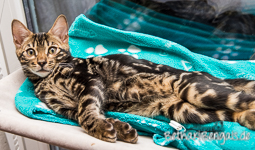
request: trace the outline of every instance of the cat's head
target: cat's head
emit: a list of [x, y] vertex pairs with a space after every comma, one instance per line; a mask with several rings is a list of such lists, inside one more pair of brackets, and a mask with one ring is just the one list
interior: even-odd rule
[[35, 34], [25, 27], [20, 21], [16, 20], [12, 20], [12, 28], [13, 40], [16, 47], [16, 53], [19, 60], [21, 64], [23, 69], [27, 76], [35, 76], [43, 78], [50, 74], [50, 73], [58, 63], [66, 62], [66, 59], [70, 57], [69, 47], [68, 42], [68, 24], [64, 15], [60, 15], [56, 20], [51, 29], [46, 33], [39, 33]]

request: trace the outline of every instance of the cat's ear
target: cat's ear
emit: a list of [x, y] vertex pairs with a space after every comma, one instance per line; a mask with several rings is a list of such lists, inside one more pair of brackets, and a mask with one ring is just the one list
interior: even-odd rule
[[68, 41], [68, 24], [65, 16], [64, 15], [60, 15], [60, 17], [59, 15], [52, 27], [49, 31], [49, 33], [50, 33], [60, 38], [63, 43], [67, 43]]
[[12, 30], [13, 40], [16, 47], [17, 48], [19, 48], [24, 41], [24, 39], [28, 37], [31, 34], [33, 34], [30, 30], [26, 28], [24, 24], [23, 24], [18, 20], [14, 19], [12, 22]]

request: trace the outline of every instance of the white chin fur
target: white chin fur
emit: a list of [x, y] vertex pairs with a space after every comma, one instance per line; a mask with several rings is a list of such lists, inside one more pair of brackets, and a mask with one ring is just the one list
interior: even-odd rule
[[41, 77], [45, 77], [51, 72], [37, 72], [37, 75]]
[[39, 76], [39, 77], [43, 77], [41, 78], [45, 77], [51, 73], [49, 72], [43, 71], [39, 72], [32, 70], [31, 71], [31, 72]]

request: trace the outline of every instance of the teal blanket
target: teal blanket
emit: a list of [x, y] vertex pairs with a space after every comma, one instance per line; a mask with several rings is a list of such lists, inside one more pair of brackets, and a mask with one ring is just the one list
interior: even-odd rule
[[254, 52], [255, 42], [255, 35], [249, 35], [232, 33], [228, 33], [221, 31], [216, 28], [204, 24], [183, 19], [158, 13], [147, 8], [136, 4], [131, 2], [127, 0], [102, 0], [94, 6], [91, 10], [86, 13], [86, 16], [90, 19], [98, 23], [109, 26], [114, 28], [119, 29], [130, 31], [134, 31], [148, 34], [152, 35], [173, 41], [182, 45], [194, 52], [215, 58], [223, 60], [240, 60], [249, 59]]
[[[156, 63], [168, 65], [180, 69], [188, 71], [204, 71], [220, 78], [240, 78], [255, 79], [255, 63], [251, 61], [221, 61], [202, 55], [191, 52], [186, 48], [174, 42], [157, 37], [145, 34], [120, 30], [96, 23], [90, 20], [83, 15], [79, 15], [69, 29], [70, 40], [69, 41], [71, 52], [74, 57], [86, 58], [96, 56], [102, 56], [110, 54], [123, 53], [127, 55], [131, 55], [139, 59], [146, 59]], [[186, 128], [186, 132], [182, 131], [183, 134], [192, 135], [196, 137], [191, 139], [189, 137], [181, 139], [170, 137], [178, 132], [168, 124], [170, 120], [162, 116], [158, 116], [155, 118], [148, 118], [129, 114], [113, 112], [106, 112], [107, 117], [117, 118], [121, 120], [129, 123], [138, 130], [140, 135], [152, 136], [155, 143], [159, 145], [176, 147], [183, 150], [208, 149], [254, 149], [255, 141], [255, 132], [248, 129], [236, 123], [230, 122], [215, 122], [208, 124], [201, 125], [197, 124], [182, 124]], [[47, 108], [45, 104], [35, 97], [32, 83], [27, 79], [20, 88], [15, 98], [15, 104], [18, 110], [23, 114], [31, 118], [60, 123], [75, 125], [79, 126], [75, 121], [69, 120]], [[213, 132], [216, 134], [212, 136]]]

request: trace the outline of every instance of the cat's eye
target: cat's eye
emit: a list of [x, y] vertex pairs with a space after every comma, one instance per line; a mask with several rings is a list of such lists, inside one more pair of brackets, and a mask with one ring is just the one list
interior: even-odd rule
[[29, 49], [26, 51], [28, 56], [30, 56], [30, 57], [35, 55], [35, 51], [33, 49]]
[[51, 47], [48, 49], [48, 53], [51, 54], [55, 54], [57, 50], [57, 48], [55, 47]]

